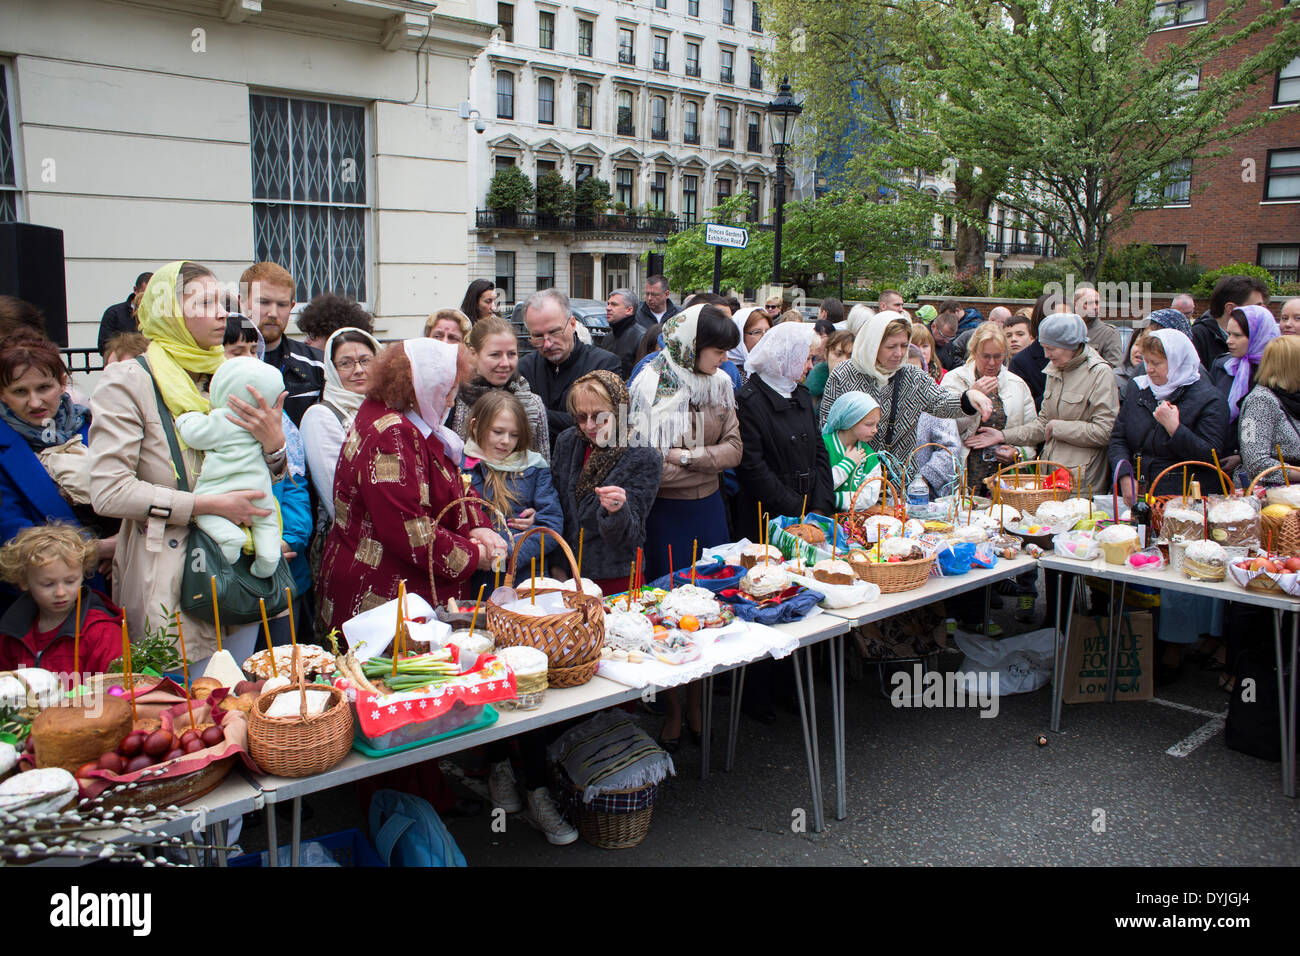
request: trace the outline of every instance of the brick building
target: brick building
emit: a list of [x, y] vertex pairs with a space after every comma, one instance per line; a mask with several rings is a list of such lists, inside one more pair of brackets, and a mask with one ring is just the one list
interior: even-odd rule
[[[1230, 123], [1255, 110], [1281, 111], [1274, 121], [1235, 140], [1225, 156], [1188, 163], [1188, 179], [1166, 188], [1161, 207], [1137, 212], [1131, 225], [1117, 238], [1121, 242], [1149, 242], [1177, 261], [1194, 260], [1208, 269], [1235, 262], [1257, 263], [1268, 269], [1280, 283], [1300, 281], [1300, 52], [1295, 59], [1256, 86], [1229, 117]], [[1169, 9], [1173, 23], [1153, 32], [1150, 42], [1153, 52], [1221, 13], [1224, 0], [1185, 0], [1157, 5]], [[1248, 39], [1229, 54], [1236, 60], [1258, 51], [1268, 43], [1271, 32]], [[1274, 4], [1300, 6], [1300, 0], [1266, 0]], [[1205, 67], [1212, 71], [1225, 57]]]

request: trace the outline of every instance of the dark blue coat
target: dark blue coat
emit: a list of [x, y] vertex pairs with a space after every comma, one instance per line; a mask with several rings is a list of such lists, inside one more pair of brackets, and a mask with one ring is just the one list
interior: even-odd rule
[[[1195, 382], [1175, 390], [1168, 399], [1179, 411], [1179, 427], [1172, 436], [1153, 418], [1157, 402], [1151, 388], [1140, 388], [1135, 380], [1127, 383], [1108, 449], [1112, 475], [1119, 461], [1126, 460], [1133, 464], [1138, 454], [1142, 456], [1142, 473], [1147, 486], [1161, 471], [1178, 462], [1190, 460], [1212, 462], [1214, 451], [1222, 457], [1230, 433], [1227, 404], [1214, 386], [1202, 376]], [[1150, 489], [1154, 495], [1178, 494], [1182, 487], [1182, 471], [1178, 469], [1165, 476], [1160, 488]], [[1199, 480], [1204, 491], [1218, 487], [1217, 473], [1212, 469], [1192, 468], [1189, 477]]]
[[[534, 524], [549, 528], [562, 535], [564, 530], [564, 516], [549, 467], [535, 466], [518, 473], [505, 473], [515, 503], [511, 517], [517, 517], [519, 513], [530, 508], [535, 509]], [[530, 561], [540, 558], [543, 542], [548, 556], [558, 547], [555, 537], [535, 533], [525, 541], [518, 557], [517, 572], [521, 579], [529, 574]], [[472, 487], [484, 498], [490, 497], [484, 488], [484, 470], [487, 466], [480, 461], [470, 471]]]

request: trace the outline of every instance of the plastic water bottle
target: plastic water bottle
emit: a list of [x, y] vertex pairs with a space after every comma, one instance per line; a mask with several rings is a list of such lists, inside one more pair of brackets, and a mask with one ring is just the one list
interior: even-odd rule
[[918, 474], [907, 488], [907, 504], [909, 509], [924, 508], [929, 504], [930, 498], [928, 486], [923, 477]]

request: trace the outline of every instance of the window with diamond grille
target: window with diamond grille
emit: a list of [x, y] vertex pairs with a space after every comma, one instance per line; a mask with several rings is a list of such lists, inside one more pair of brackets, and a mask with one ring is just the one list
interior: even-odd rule
[[359, 106], [250, 94], [253, 216], [256, 259], [280, 263], [296, 277], [295, 298], [306, 302], [319, 293], [336, 292], [366, 302], [366, 227], [367, 205], [365, 108]]
[[19, 192], [17, 187], [13, 129], [9, 103], [10, 79], [7, 64], [0, 63], [0, 222], [18, 221]]

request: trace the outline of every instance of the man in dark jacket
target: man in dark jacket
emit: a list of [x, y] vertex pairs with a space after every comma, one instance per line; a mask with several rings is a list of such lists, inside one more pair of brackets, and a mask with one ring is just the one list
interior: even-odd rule
[[1041, 405], [1045, 387], [1045, 370], [1050, 361], [1036, 338], [1012, 357], [1009, 367], [1009, 371], [1023, 379], [1029, 388], [1037, 409], [1041, 409]]
[[595, 369], [605, 369], [618, 375], [621, 365], [619, 358], [606, 350], [582, 343], [576, 337], [576, 319], [572, 313], [567, 295], [554, 288], [535, 292], [525, 303], [524, 320], [534, 350], [520, 360], [518, 369], [546, 407], [552, 449], [559, 434], [574, 424], [566, 408], [567, 395], [573, 384], [579, 377]]
[[[320, 399], [324, 382], [324, 365], [321, 351], [290, 339], [284, 335], [294, 305], [295, 283], [291, 273], [275, 263], [260, 262], [246, 269], [240, 279], [240, 293], [244, 312], [260, 330], [266, 343], [265, 361], [281, 370], [288, 395], [283, 408], [295, 426], [299, 425], [306, 410]], [[265, 396], [268, 403], [274, 402], [276, 396]]]
[[98, 335], [98, 349], [103, 356], [108, 342], [116, 334], [140, 331], [136, 315], [136, 303], [152, 276], [152, 272], [145, 272], [137, 276], [133, 290], [125, 301], [111, 306], [103, 313]]
[[1236, 275], [1225, 275], [1218, 280], [1212, 293], [1209, 308], [1192, 326], [1192, 338], [1203, 367], [1212, 368], [1216, 359], [1228, 353], [1227, 338], [1227, 323], [1233, 309], [1243, 305], [1264, 304], [1266, 288], [1261, 281], [1252, 277]]
[[636, 361], [636, 353], [646, 331], [650, 326], [642, 323], [637, 316], [637, 301], [630, 289], [618, 289], [611, 293], [606, 302], [606, 317], [612, 331], [606, 342], [607, 350], [618, 356], [621, 362], [620, 375], [624, 381], [628, 381]]
[[655, 275], [646, 278], [644, 298], [636, 313], [637, 321], [647, 328], [652, 325], [663, 322], [681, 310], [671, 300], [668, 280], [663, 275]]
[[953, 300], [945, 300], [941, 305], [938, 313], [931, 324], [930, 331], [935, 341], [938, 360], [946, 372], [951, 370], [965, 363], [965, 353], [956, 346], [960, 320], [963, 314], [961, 306]]

